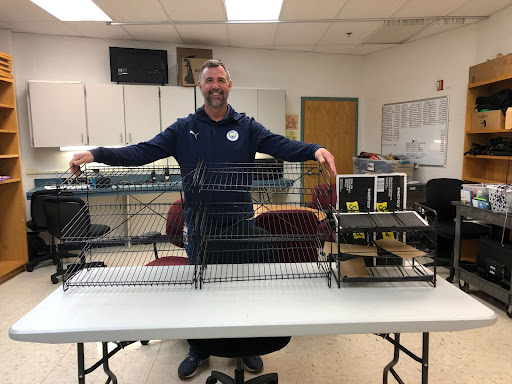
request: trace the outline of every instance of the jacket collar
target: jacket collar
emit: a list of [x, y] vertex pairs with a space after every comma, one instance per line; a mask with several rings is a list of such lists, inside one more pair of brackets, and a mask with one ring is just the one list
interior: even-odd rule
[[[245, 113], [240, 113], [236, 112], [228, 103], [228, 113], [226, 117], [222, 120], [217, 123], [220, 124], [225, 124], [233, 122], [237, 122], [245, 116]], [[202, 106], [196, 110], [196, 115], [198, 119], [204, 122], [210, 122], [212, 121], [205, 111], [204, 109], [204, 105]]]

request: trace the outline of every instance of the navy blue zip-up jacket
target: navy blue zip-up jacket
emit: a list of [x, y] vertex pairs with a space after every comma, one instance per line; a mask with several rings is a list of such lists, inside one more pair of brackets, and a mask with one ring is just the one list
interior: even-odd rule
[[[322, 146], [287, 139], [283, 136], [272, 133], [252, 118], [236, 112], [232, 107], [228, 105], [228, 114], [223, 120], [216, 122], [210, 119], [203, 107], [197, 109], [195, 113], [179, 120], [149, 141], [121, 148], [114, 149], [101, 147], [90, 150], [94, 156], [94, 161], [115, 166], [135, 166], [144, 165], [171, 156], [175, 158], [180, 166], [185, 185], [190, 169], [195, 168], [199, 161], [204, 160], [207, 165], [213, 163], [250, 163], [254, 162], [256, 152], [264, 153], [279, 159], [292, 162], [314, 160], [314, 154]], [[194, 194], [185, 188], [184, 194], [185, 202], [189, 203], [201, 201], [207, 203], [247, 203], [251, 202], [250, 190], [235, 192], [204, 191], [199, 194]], [[183, 212], [186, 218], [193, 217], [189, 212]], [[230, 212], [237, 209], [235, 204], [230, 207]], [[249, 211], [246, 216], [253, 215]]]

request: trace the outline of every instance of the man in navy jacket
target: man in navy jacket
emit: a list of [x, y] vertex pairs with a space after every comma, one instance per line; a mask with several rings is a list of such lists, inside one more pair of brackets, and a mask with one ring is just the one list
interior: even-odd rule
[[[71, 172], [79, 173], [79, 166], [93, 161], [110, 165], [129, 166], [143, 165], [171, 156], [178, 161], [186, 185], [187, 171], [202, 161], [209, 163], [249, 163], [254, 162], [256, 152], [261, 152], [286, 161], [298, 161], [317, 160], [322, 163], [326, 163], [332, 175], [337, 175], [333, 155], [324, 148], [316, 144], [308, 144], [298, 141], [289, 140], [283, 136], [272, 133], [252, 118], [236, 112], [227, 102], [232, 85], [229, 72], [224, 64], [218, 60], [207, 60], [200, 69], [198, 86], [204, 98], [204, 105], [194, 113], [183, 119], [179, 119], [164, 131], [148, 141], [122, 148], [107, 148], [101, 147], [75, 154], [70, 162]], [[242, 192], [219, 192], [205, 191], [199, 195], [194, 195], [185, 188], [184, 197], [186, 204], [198, 200], [209, 203], [231, 203], [231, 211], [237, 202], [246, 203], [251, 201], [250, 191]], [[181, 378], [190, 378], [197, 373], [198, 367], [210, 357], [192, 349], [177, 371]], [[244, 358], [244, 367], [251, 372], [260, 372], [263, 368], [263, 363], [260, 357]], [[187, 254], [191, 263], [195, 262], [195, 251], [191, 243], [187, 248]], [[185, 206], [184, 218], [193, 217], [190, 206]], [[254, 213], [241, 211], [239, 215], [246, 216], [246, 220], [250, 220]], [[247, 207], [247, 204], [240, 204], [240, 207]], [[185, 220], [185, 225], [192, 225]]]

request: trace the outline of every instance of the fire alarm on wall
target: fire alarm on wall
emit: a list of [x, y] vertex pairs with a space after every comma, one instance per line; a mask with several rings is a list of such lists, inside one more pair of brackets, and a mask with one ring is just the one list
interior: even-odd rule
[[444, 81], [442, 80], [438, 80], [437, 83], [437, 91], [439, 91], [443, 90]]

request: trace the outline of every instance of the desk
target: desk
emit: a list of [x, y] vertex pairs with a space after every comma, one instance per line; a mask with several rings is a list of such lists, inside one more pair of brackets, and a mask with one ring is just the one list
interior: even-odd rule
[[[407, 283], [346, 284], [341, 289], [328, 287], [324, 279], [296, 279], [207, 284], [200, 290], [188, 285], [176, 286], [78, 287], [65, 291], [61, 288], [56, 290], [10, 328], [9, 335], [14, 340], [43, 343], [78, 343], [79, 384], [85, 383], [85, 372], [83, 358], [83, 342], [103, 342], [106, 352], [106, 341], [125, 340], [150, 340], [171, 339], [280, 336], [343, 334], [383, 334], [396, 333], [399, 342], [399, 333], [423, 332], [422, 383], [428, 383], [428, 332], [456, 331], [489, 326], [497, 322], [494, 312], [442, 279], [438, 279], [436, 289], [425, 283]], [[126, 274], [139, 273], [141, 267], [127, 267]], [[395, 355], [399, 352], [398, 342], [395, 342]], [[383, 382], [387, 382], [386, 370]], [[108, 358], [102, 361], [108, 365]], [[386, 369], [392, 371], [391, 364]]]
[[454, 246], [454, 265], [457, 279], [464, 281], [464, 284], [460, 283], [460, 288], [467, 291], [469, 284], [473, 285], [481, 290], [506, 304], [506, 311], [508, 316], [512, 318], [512, 284], [510, 291], [496, 284], [481, 277], [473, 271], [467, 270], [460, 267], [461, 240], [460, 235], [463, 217], [476, 219], [491, 224], [507, 228], [512, 229], [512, 215], [506, 215], [502, 213], [497, 213], [468, 205], [458, 202], [451, 202], [456, 208], [456, 218]]

